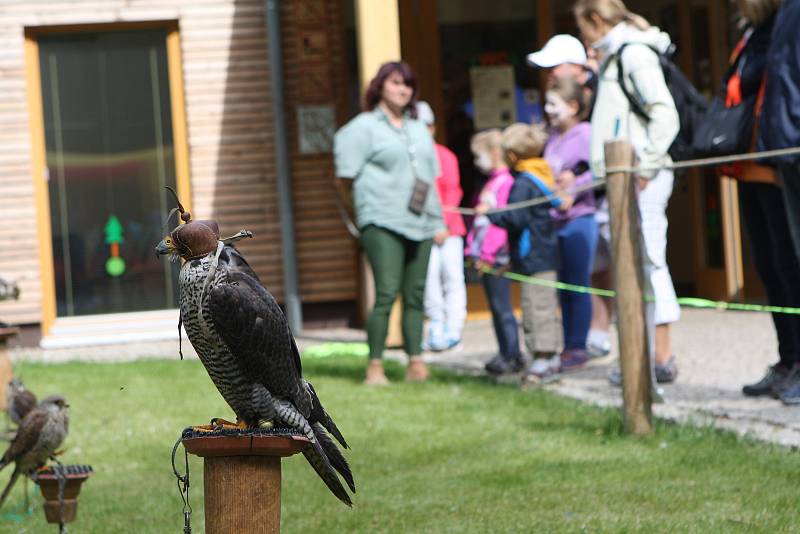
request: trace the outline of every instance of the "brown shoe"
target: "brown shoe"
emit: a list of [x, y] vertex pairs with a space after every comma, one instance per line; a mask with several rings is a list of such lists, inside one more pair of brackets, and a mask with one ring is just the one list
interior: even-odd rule
[[405, 380], [411, 382], [421, 382], [425, 381], [430, 377], [430, 373], [426, 364], [425, 364], [421, 356], [411, 356], [409, 359]]
[[382, 360], [378, 359], [370, 359], [368, 365], [364, 382], [365, 385], [372, 386], [388, 386], [390, 383], [384, 372]]

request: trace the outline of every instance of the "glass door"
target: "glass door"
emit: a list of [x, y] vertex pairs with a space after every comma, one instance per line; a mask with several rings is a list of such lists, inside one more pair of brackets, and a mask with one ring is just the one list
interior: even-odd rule
[[133, 30], [45, 35], [38, 39], [56, 297], [56, 311], [58, 317], [164, 309], [177, 307], [176, 265], [154, 257], [153, 248], [163, 234], [163, 219], [170, 205], [165, 186], [176, 186], [166, 42], [167, 30]]

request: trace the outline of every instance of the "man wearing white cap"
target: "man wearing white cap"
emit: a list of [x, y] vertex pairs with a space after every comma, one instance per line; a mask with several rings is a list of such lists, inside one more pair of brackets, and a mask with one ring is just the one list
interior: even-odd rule
[[[585, 101], [589, 111], [593, 108], [598, 79], [595, 73], [598, 68], [594, 56], [594, 49], [590, 48], [591, 57], [587, 56], [586, 47], [576, 38], [567, 34], [558, 34], [549, 39], [542, 49], [527, 56], [528, 63], [533, 66], [548, 69], [548, 84], [553, 83], [556, 79], [573, 78], [584, 86]], [[603, 190], [596, 190], [596, 208], [595, 216], [599, 229], [598, 242], [591, 283], [596, 287], [611, 289], [610, 266], [610, 233], [608, 207]], [[605, 356], [610, 350], [610, 336], [609, 331], [613, 313], [613, 305], [610, 299], [592, 295], [592, 320], [587, 342], [587, 350], [594, 356]]]
[[547, 69], [549, 81], [562, 78], [574, 78], [591, 90], [592, 80], [594, 79], [592, 67], [594, 61], [587, 57], [586, 49], [578, 39], [568, 34], [558, 34], [549, 39], [542, 49], [527, 56], [527, 60], [530, 65]]

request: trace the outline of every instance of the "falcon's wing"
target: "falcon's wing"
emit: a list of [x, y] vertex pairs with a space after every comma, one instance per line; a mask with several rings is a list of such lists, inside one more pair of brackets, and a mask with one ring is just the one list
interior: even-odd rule
[[257, 281], [243, 272], [229, 270], [226, 283], [217, 284], [211, 292], [209, 302], [211, 317], [217, 330], [238, 362], [242, 372], [264, 384], [273, 396], [291, 400], [305, 417], [309, 416], [311, 409], [311, 400], [301, 381], [301, 368], [299, 354], [284, 314], [271, 294]]
[[2, 458], [2, 464], [4, 465], [16, 460], [21, 455], [31, 450], [35, 446], [39, 439], [41, 431], [47, 421], [48, 416], [45, 411], [38, 409], [34, 409], [21, 421], [15, 437], [12, 441]]
[[220, 256], [220, 263], [228, 266], [231, 271], [237, 271], [248, 275], [260, 283], [260, 279], [239, 251], [232, 245], [225, 245], [222, 253]]

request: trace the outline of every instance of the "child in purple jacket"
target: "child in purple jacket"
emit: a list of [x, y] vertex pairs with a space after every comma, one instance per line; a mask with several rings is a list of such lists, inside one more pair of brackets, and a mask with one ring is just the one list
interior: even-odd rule
[[[523, 362], [519, 346], [518, 325], [514, 315], [510, 297], [511, 281], [505, 277], [483, 274], [481, 278], [491, 310], [494, 328], [499, 347], [499, 354], [486, 364], [486, 371], [495, 375], [517, 372], [523, 368]], [[480, 192], [480, 205], [488, 209], [503, 207], [507, 204], [509, 194], [514, 180], [503, 158], [502, 141], [502, 134], [500, 130], [492, 129], [477, 134], [472, 138], [471, 145], [476, 167], [490, 178]], [[466, 240], [465, 254], [477, 268], [486, 267], [501, 269], [507, 268], [510, 260], [507, 231], [501, 227], [491, 224], [486, 215], [477, 215]]]
[[[557, 224], [558, 237], [561, 265], [558, 275], [561, 282], [582, 286], [590, 286], [591, 268], [596, 248], [598, 228], [594, 217], [595, 207], [593, 191], [589, 190], [573, 194], [573, 189], [592, 182], [592, 175], [588, 168], [590, 144], [590, 124], [582, 120], [584, 113], [583, 87], [575, 80], [567, 78], [556, 81], [546, 94], [545, 112], [553, 132], [545, 147], [544, 157], [550, 165], [556, 178], [555, 187], [562, 200], [561, 206], [551, 209], [551, 215]], [[586, 341], [592, 314], [590, 294], [560, 291], [564, 337], [564, 351], [561, 356], [561, 371], [582, 367], [590, 358], [586, 350]]]

